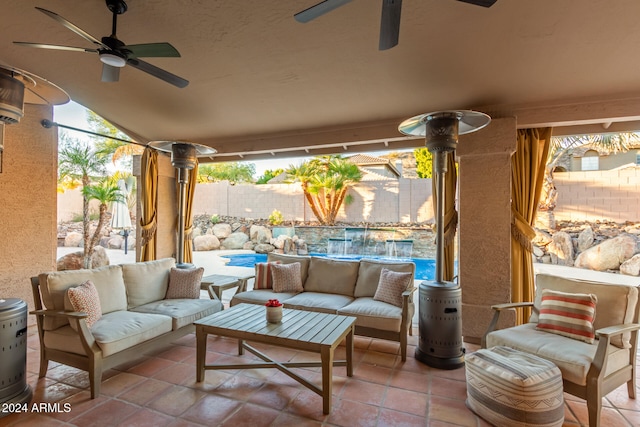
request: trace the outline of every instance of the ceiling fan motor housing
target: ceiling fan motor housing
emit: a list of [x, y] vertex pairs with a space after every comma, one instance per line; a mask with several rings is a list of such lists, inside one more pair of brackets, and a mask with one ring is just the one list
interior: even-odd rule
[[18, 123], [23, 116], [24, 102], [24, 91], [25, 87], [23, 83], [4, 70], [0, 68], [0, 122], [8, 124], [13, 124]]

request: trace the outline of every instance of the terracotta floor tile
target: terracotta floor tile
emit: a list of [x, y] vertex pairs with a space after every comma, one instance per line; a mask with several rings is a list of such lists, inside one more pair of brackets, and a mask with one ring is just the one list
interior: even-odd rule
[[476, 427], [478, 418], [472, 411], [468, 409], [463, 401], [436, 396], [430, 396], [429, 403], [428, 416], [430, 420], [436, 420], [450, 423], [461, 426]]
[[345, 384], [340, 395], [341, 399], [380, 406], [385, 396], [386, 390], [385, 386], [373, 383], [352, 379]]
[[385, 385], [389, 382], [391, 377], [392, 369], [384, 367], [376, 366], [364, 363], [360, 363], [354, 371], [354, 378], [362, 380], [376, 383]]
[[429, 397], [427, 394], [406, 390], [398, 389], [393, 387], [389, 387], [385, 398], [383, 404], [385, 408], [393, 409], [398, 411], [405, 412], [420, 416], [426, 416]]
[[193, 385], [196, 381], [196, 369], [195, 365], [191, 365], [180, 363], [173, 363], [172, 365], [154, 375], [153, 378], [174, 384]]
[[264, 385], [263, 381], [248, 377], [244, 377], [240, 375], [235, 375], [216, 388], [215, 392], [220, 395], [229, 398], [245, 401], [253, 394], [259, 390]]
[[216, 395], [206, 395], [188, 410], [182, 417], [187, 420], [206, 425], [218, 425], [237, 410], [243, 404], [239, 401]]
[[276, 420], [272, 424], [273, 426], [282, 427], [321, 427], [323, 423], [316, 421], [298, 417], [288, 413], [280, 413]]
[[183, 345], [173, 345], [167, 350], [156, 355], [156, 357], [171, 360], [176, 362], [180, 362], [184, 360], [189, 357], [195, 356], [196, 351], [195, 348], [182, 346]]
[[297, 416], [318, 421], [323, 421], [326, 417], [323, 413], [323, 407], [322, 398], [312, 391], [304, 389], [299, 393], [287, 407], [285, 411]]
[[327, 419], [328, 423], [332, 425], [348, 427], [369, 427], [376, 424], [379, 410], [378, 406], [369, 405], [362, 403], [343, 400], [338, 400], [332, 404], [332, 410]]
[[142, 408], [126, 419], [122, 420], [121, 425], [129, 427], [165, 427], [173, 422], [174, 418], [146, 408]]
[[71, 423], [80, 426], [104, 427], [109, 426], [118, 426], [120, 422], [132, 415], [137, 411], [138, 407], [115, 399], [109, 399], [104, 403], [91, 410], [86, 412], [78, 417], [72, 419]]
[[624, 418], [629, 422], [631, 426], [640, 426], [640, 412], [623, 409], [618, 410]]
[[119, 395], [120, 399], [142, 406], [146, 405], [149, 402], [165, 392], [172, 386], [169, 383], [150, 378], [136, 385]]
[[277, 410], [257, 405], [250, 403], [245, 404], [237, 411], [223, 422], [222, 426], [237, 427], [267, 427], [271, 425], [275, 419], [279, 416], [280, 412]]
[[432, 395], [447, 397], [460, 400], [465, 400], [467, 391], [466, 382], [435, 376], [433, 376], [431, 380], [431, 386], [430, 391]]
[[369, 350], [396, 355], [400, 353], [399, 343], [391, 341], [373, 339], [369, 347]]
[[381, 408], [377, 426], [378, 427], [425, 427], [427, 422], [425, 417], [409, 414], [385, 408]]
[[171, 416], [179, 416], [204, 397], [206, 394], [200, 391], [179, 386], [172, 386], [164, 393], [146, 405], [151, 408]]
[[278, 410], [282, 410], [288, 406], [291, 402], [301, 391], [298, 387], [293, 387], [277, 384], [267, 383], [249, 397], [249, 401], [257, 404]]
[[108, 396], [116, 396], [127, 390], [135, 385], [147, 380], [145, 376], [124, 372], [122, 372], [102, 382], [101, 389], [101, 394], [104, 394]]
[[391, 374], [390, 385], [394, 387], [425, 393], [428, 393], [430, 389], [430, 378], [428, 375], [409, 372], [395, 369]]
[[160, 372], [170, 368], [174, 366], [176, 362], [170, 360], [154, 357], [146, 360], [141, 363], [130, 368], [127, 371], [131, 373], [146, 377], [151, 377]]
[[384, 353], [379, 352], [370, 350], [362, 359], [360, 365], [364, 364], [368, 364], [376, 366], [380, 366], [389, 368], [393, 368], [396, 364], [400, 358], [400, 356], [394, 354]]

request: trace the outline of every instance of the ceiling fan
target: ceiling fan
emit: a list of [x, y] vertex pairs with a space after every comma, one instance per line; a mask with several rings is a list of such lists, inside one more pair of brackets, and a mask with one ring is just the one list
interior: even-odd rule
[[[387, 50], [397, 45], [399, 35], [400, 23], [402, 0], [382, 0], [382, 10], [380, 34], [379, 50]], [[294, 17], [298, 22], [305, 23], [321, 16], [351, 1], [352, 0], [325, 0], [300, 12], [295, 14]], [[488, 8], [492, 6], [497, 0], [456, 0], [463, 2]]]
[[183, 88], [190, 84], [187, 80], [139, 59], [143, 57], [180, 57], [179, 52], [168, 42], [127, 45], [116, 37], [117, 16], [127, 11], [127, 5], [124, 0], [106, 0], [107, 7], [113, 14], [111, 35], [103, 37], [99, 40], [59, 15], [46, 9], [36, 7], [36, 9], [55, 20], [62, 25], [96, 46], [92, 48], [87, 48], [46, 44], [26, 42], [13, 42], [19, 45], [47, 49], [97, 53], [103, 65], [102, 76], [102, 82], [115, 82], [119, 80], [120, 69], [127, 64], [175, 86]]

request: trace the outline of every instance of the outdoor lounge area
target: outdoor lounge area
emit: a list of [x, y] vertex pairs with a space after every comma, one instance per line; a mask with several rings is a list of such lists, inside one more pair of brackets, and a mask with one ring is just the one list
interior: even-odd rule
[[[60, 152], [71, 123], [58, 123], [55, 107], [72, 100], [94, 111], [145, 153], [131, 162], [137, 188], [134, 262], [173, 258], [179, 264], [191, 262], [192, 205], [197, 165], [411, 150], [429, 145], [438, 135], [446, 147], [433, 147], [437, 191], [428, 185], [429, 198], [418, 206], [393, 186], [383, 188], [404, 203], [400, 221], [430, 228], [435, 222], [447, 266], [436, 277], [454, 284], [454, 260], [458, 266], [455, 279], [459, 305], [455, 310], [462, 333], [449, 334], [471, 355], [478, 354], [495, 305], [528, 304], [535, 298], [532, 273], [534, 225], [551, 138], [637, 132], [640, 127], [640, 31], [636, 22], [640, 7], [638, 0], [554, 0], [448, 0], [368, 2], [301, 0], [223, 2], [152, 0], [70, 2], [62, 0], [22, 0], [5, 4], [0, 32], [0, 302], [18, 300], [31, 311], [37, 309], [29, 279], [56, 270], [58, 256], [57, 201]], [[467, 407], [468, 376], [483, 369], [438, 370], [415, 359], [422, 344], [417, 307], [413, 319], [403, 307], [399, 323], [413, 333], [390, 340], [346, 326], [318, 346], [305, 346], [321, 355], [260, 343], [239, 359], [238, 340], [216, 336], [218, 323], [193, 319], [180, 327], [199, 328], [152, 351], [141, 351], [121, 364], [105, 364], [98, 392], [87, 373], [63, 362], [100, 373], [102, 353], [80, 310], [65, 308], [66, 313], [38, 313], [73, 319], [74, 326], [63, 324], [54, 351], [77, 353], [42, 366], [44, 334], [32, 314], [14, 332], [1, 337], [26, 347], [26, 382], [33, 393], [28, 406], [1, 405], [0, 426], [320, 426], [489, 426]], [[631, 346], [615, 350], [615, 366], [594, 366], [593, 371], [617, 369], [611, 382], [592, 374], [589, 378], [604, 390], [599, 426], [640, 426], [640, 399], [634, 399]], [[580, 197], [599, 200], [592, 217], [607, 219], [622, 211], [620, 198], [637, 200], [624, 170], [610, 178], [616, 194], [607, 197], [594, 182]], [[247, 359], [259, 361], [261, 351], [274, 359], [264, 363], [290, 367], [299, 379], [325, 384], [327, 359], [348, 359], [333, 370], [332, 393], [321, 397], [279, 369], [240, 369]], [[584, 400], [564, 392], [564, 426], [596, 426]], [[512, 327], [528, 322], [525, 311], [504, 310], [499, 326]], [[17, 346], [0, 344], [0, 366], [12, 380], [21, 374], [5, 362]], [[628, 332], [638, 326], [629, 324], [613, 332], [605, 330], [597, 361], [605, 360], [610, 334]], [[273, 198], [240, 202], [243, 217], [254, 217], [256, 204], [272, 205]], [[370, 223], [368, 204], [385, 205], [383, 199], [361, 199], [358, 222]], [[307, 201], [300, 197], [301, 214], [287, 221], [312, 222]], [[229, 294], [209, 317], [233, 311]], [[446, 126], [429, 135], [426, 126], [445, 118]], [[166, 332], [173, 329], [176, 317], [161, 315]], [[545, 365], [557, 386], [562, 380], [554, 366]], [[584, 384], [563, 385], [565, 391], [582, 392]], [[118, 301], [126, 313], [130, 302], [121, 291]], [[340, 316], [323, 312], [323, 325]], [[300, 12], [310, 10], [312, 23], [300, 18]], [[147, 303], [164, 304], [165, 292]], [[232, 366], [203, 373], [213, 364]], [[232, 272], [208, 269], [207, 276]], [[82, 351], [96, 355], [85, 364]], [[435, 213], [416, 220], [419, 211]], [[610, 391], [619, 380], [628, 382]], [[640, 219], [614, 217], [622, 222]]]

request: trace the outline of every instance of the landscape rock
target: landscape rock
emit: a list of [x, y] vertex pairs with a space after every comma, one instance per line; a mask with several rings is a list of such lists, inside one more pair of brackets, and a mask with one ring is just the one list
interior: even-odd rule
[[253, 250], [257, 253], [263, 254], [271, 252], [275, 250], [276, 248], [272, 245], [267, 243], [263, 243], [261, 244], [257, 244], [254, 248]]
[[110, 237], [107, 243], [107, 248], [112, 249], [119, 249], [123, 248], [124, 241], [123, 237], [122, 237], [118, 235], [117, 235]]
[[66, 247], [80, 247], [83, 243], [83, 237], [81, 233], [75, 232], [70, 232], [65, 236], [64, 245]]
[[232, 229], [230, 225], [226, 223], [217, 223], [219, 224], [215, 224], [212, 228], [213, 230], [213, 234], [219, 239], [224, 239], [228, 237], [232, 233]]
[[627, 234], [623, 234], [616, 237], [606, 240], [599, 244], [590, 248], [578, 255], [574, 265], [577, 267], [600, 271], [612, 270], [616, 270], [620, 268], [621, 264], [633, 257], [635, 253], [637, 242], [634, 236]]
[[[57, 271], [76, 270], [84, 268], [83, 259], [83, 251], [78, 251], [65, 255], [57, 260]], [[99, 246], [95, 246], [91, 259], [91, 268], [95, 268], [109, 265], [109, 259], [105, 248]]]
[[568, 233], [560, 231], [554, 234], [551, 243], [546, 247], [551, 256], [552, 264], [568, 266], [573, 266], [574, 264], [573, 258], [574, 254], [572, 239]]
[[545, 231], [540, 230], [536, 230], [536, 235], [532, 241], [533, 244], [539, 246], [543, 247], [548, 245], [552, 240], [552, 235], [549, 233]]
[[620, 273], [623, 274], [633, 276], [640, 276], [640, 254], [636, 254], [631, 258], [620, 265]]
[[583, 252], [592, 246], [595, 238], [593, 230], [591, 226], [587, 226], [578, 236], [578, 251]]
[[243, 246], [242, 249], [247, 250], [254, 250], [255, 244], [253, 241], [250, 240], [243, 244]]
[[196, 237], [193, 239], [194, 251], [206, 251], [215, 250], [219, 249], [221, 245], [219, 239], [215, 235], [209, 234], [205, 234]]
[[233, 232], [224, 240], [223, 244], [226, 249], [242, 249], [244, 244], [250, 239], [245, 233], [241, 232]]
[[264, 226], [260, 225], [251, 225], [249, 235], [251, 240], [259, 244], [264, 243], [269, 243], [272, 237], [272, 234], [271, 230]]

